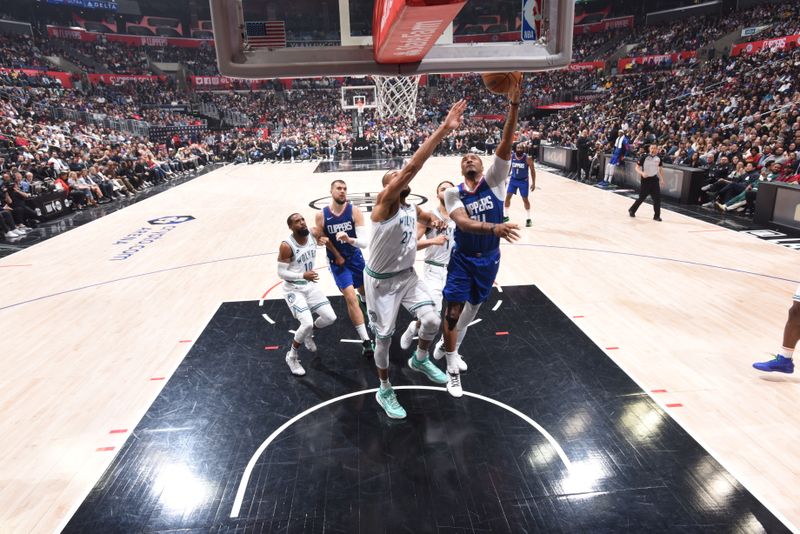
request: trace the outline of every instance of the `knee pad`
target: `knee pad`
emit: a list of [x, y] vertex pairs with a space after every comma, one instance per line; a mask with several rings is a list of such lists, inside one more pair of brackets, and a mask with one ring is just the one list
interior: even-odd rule
[[336, 316], [331, 306], [328, 305], [321, 307], [318, 311], [319, 316], [317, 318], [314, 324], [316, 328], [324, 328], [332, 324], [336, 320]]
[[376, 366], [380, 369], [388, 369], [389, 365], [389, 354], [391, 343], [391, 338], [377, 338], [375, 342], [375, 347], [374, 358]]
[[435, 309], [432, 307], [426, 307], [424, 313], [419, 315], [420, 326], [419, 333], [419, 338], [428, 341], [432, 340], [438, 332], [441, 324], [439, 316], [435, 313]]
[[466, 303], [457, 322], [456, 329], [460, 331], [465, 330], [470, 323], [474, 320], [481, 306], [481, 304], [474, 305], [470, 303]]

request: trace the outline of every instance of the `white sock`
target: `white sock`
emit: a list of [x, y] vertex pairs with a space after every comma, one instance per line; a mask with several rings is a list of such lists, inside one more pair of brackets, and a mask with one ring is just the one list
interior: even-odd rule
[[418, 347], [416, 351], [416, 355], [415, 356], [417, 361], [423, 361], [428, 358], [429, 353], [429, 349], [422, 349]]
[[385, 390], [391, 388], [391, 385], [388, 379], [384, 380], [385, 379], [380, 379], [380, 386], [382, 390]]
[[794, 348], [781, 347], [781, 350], [777, 353], [781, 356], [788, 359], [792, 359], [793, 357]]
[[458, 353], [454, 351], [455, 352], [445, 352], [445, 355], [447, 363], [447, 369], [448, 373], [455, 374], [459, 374], [458, 361]]
[[296, 347], [293, 344], [290, 348], [290, 356], [295, 357], [299, 356], [298, 355], [298, 352]]
[[366, 341], [370, 339], [366, 328], [365, 324], [362, 324], [354, 326], [359, 337], [362, 341]]
[[530, 209], [526, 209], [527, 219], [530, 220], [531, 218], [531, 213]]

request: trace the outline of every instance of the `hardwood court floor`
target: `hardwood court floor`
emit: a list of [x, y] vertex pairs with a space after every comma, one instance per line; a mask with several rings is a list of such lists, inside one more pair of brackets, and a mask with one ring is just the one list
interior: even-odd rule
[[[382, 171], [314, 174], [314, 164], [226, 167], [1, 260], [0, 319], [5, 334], [0, 363], [0, 436], [0, 532], [49, 532], [62, 528], [86, 496], [222, 302], [259, 299], [275, 282], [275, 251], [286, 234], [285, 217], [296, 210], [313, 219], [309, 202], [327, 196], [331, 179], [346, 179], [351, 193], [376, 192]], [[521, 242], [504, 246], [499, 285], [536, 285], [600, 347], [778, 517], [800, 525], [800, 507], [792, 489], [800, 486], [799, 377], [758, 375], [749, 365], [777, 348], [793, 291], [799, 280], [796, 252], [666, 211], [661, 224], [650, 220], [650, 206], [643, 206], [635, 220], [627, 216], [628, 199], [542, 172], [534, 199], [534, 228], [524, 230]], [[431, 159], [412, 185], [413, 192], [431, 197], [438, 181], [459, 178], [457, 157]], [[332, 279], [324, 273], [320, 284], [330, 294], [336, 294]], [[523, 220], [519, 200], [511, 207], [512, 220]], [[345, 319], [336, 326], [351, 332]], [[280, 298], [278, 290], [266, 298]]]

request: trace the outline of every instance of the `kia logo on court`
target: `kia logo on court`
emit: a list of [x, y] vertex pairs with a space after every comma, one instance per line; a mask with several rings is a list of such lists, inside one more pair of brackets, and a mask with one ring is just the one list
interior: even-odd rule
[[181, 216], [165, 216], [154, 219], [148, 221], [149, 224], [154, 225], [175, 225], [190, 221], [196, 219], [192, 216], [188, 215], [183, 215]]
[[[348, 193], [347, 200], [355, 206], [359, 207], [362, 211], [369, 212], [373, 209], [379, 192], [367, 192], [365, 193]], [[312, 201], [308, 204], [312, 208], [318, 210], [322, 209], [330, 204], [332, 200], [332, 196], [327, 196]], [[428, 199], [423, 196], [410, 193], [406, 200], [409, 204], [416, 205], [421, 205], [426, 203]]]

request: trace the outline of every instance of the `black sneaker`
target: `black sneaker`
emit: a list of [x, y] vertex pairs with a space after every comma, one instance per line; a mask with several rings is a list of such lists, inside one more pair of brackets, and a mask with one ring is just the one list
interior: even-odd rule
[[655, 221], [661, 222], [663, 220], [658, 216], [656, 216], [652, 219]]
[[632, 210], [628, 210], [630, 218], [631, 217], [635, 217], [635, 214]]

